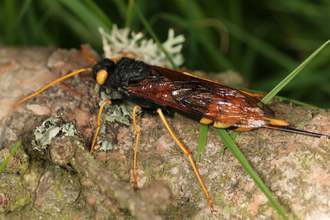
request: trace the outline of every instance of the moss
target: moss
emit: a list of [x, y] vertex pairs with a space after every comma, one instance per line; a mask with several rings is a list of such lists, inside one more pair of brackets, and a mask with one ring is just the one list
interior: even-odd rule
[[222, 192], [218, 193], [218, 194], [215, 198], [215, 202], [216, 204], [220, 204], [222, 202], [224, 194], [225, 193]]
[[223, 212], [226, 213], [231, 214], [231, 215], [236, 213], [237, 211], [237, 210], [233, 202], [232, 201], [228, 201], [228, 203], [227, 201], [223, 207]]
[[59, 188], [57, 186], [61, 185], [62, 183], [61, 182], [63, 181], [57, 181], [57, 183], [56, 184], [52, 186], [52, 190], [57, 194], [57, 198], [58, 200], [62, 200], [63, 196], [63, 194]]
[[290, 212], [290, 207], [291, 203], [286, 199], [282, 197], [281, 196], [278, 200], [281, 205], [281, 206], [284, 210], [284, 212], [288, 212], [286, 213]]
[[251, 201], [251, 200], [253, 196], [254, 195], [250, 192], [245, 192], [246, 200], [247, 201]]
[[251, 218], [251, 214], [245, 209], [240, 209], [239, 213], [240, 211], [241, 215], [242, 213], [243, 219], [250, 219]]
[[6, 211], [17, 211], [21, 210], [23, 206], [30, 203], [32, 199], [30, 193], [26, 188], [25, 184], [21, 181], [21, 177], [17, 175], [11, 175], [3, 173], [2, 175], [0, 187], [0, 191], [4, 192], [8, 197], [8, 205], [6, 209]]
[[[172, 205], [165, 211], [167, 212], [161, 213], [163, 212], [159, 213], [166, 218], [163, 219], [173, 219], [171, 218], [180, 219], [191, 219], [191, 217], [196, 215], [196, 211], [198, 211], [199, 210], [191, 209], [193, 210], [187, 209], [184, 211], [183, 212], [184, 208], [182, 206], [178, 205], [176, 206]], [[165, 217], [167, 216], [168, 218]]]
[[229, 181], [230, 179], [230, 177], [226, 175], [222, 176], [219, 178], [220, 183], [225, 183]]
[[[324, 153], [320, 151], [315, 155], [315, 162], [322, 163], [320, 164], [324, 163], [327, 163], [327, 161], [330, 161], [330, 154], [328, 153]], [[322, 160], [316, 158], [319, 158], [320, 155], [322, 158]]]
[[309, 170], [310, 164], [315, 160], [313, 155], [308, 151], [299, 151], [295, 153], [290, 153], [289, 156], [296, 164], [298, 166], [306, 171], [306, 173], [304, 173], [304, 176], [308, 174]]
[[33, 173], [29, 173], [27, 174], [26, 174], [23, 176], [26, 181], [34, 181], [36, 179], [37, 175], [38, 174]]
[[196, 124], [194, 123], [198, 124], [196, 123], [198, 122], [188, 123], [192, 121], [191, 120], [187, 120], [188, 124], [187, 123], [185, 127], [183, 127], [182, 132], [186, 134], [187, 135], [183, 135], [182, 138], [187, 138], [191, 136], [189, 135], [192, 135], [196, 134], [197, 129], [195, 129], [197, 128], [193, 126], [195, 125], [189, 126], [189, 124]]

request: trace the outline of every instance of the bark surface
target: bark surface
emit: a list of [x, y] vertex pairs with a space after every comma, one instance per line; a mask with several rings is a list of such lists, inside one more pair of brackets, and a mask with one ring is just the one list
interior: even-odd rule
[[[138, 219], [272, 219], [281, 218], [229, 150], [218, 160], [218, 156], [223, 143], [210, 126], [206, 148], [197, 166], [213, 200], [214, 206], [218, 212], [211, 214], [208, 203], [190, 164], [188, 159], [176, 144], [156, 114], [146, 113], [138, 117], [138, 126], [141, 132], [137, 166], [139, 192], [135, 192], [132, 173], [134, 148], [136, 135], [133, 125], [128, 126], [115, 122], [105, 122], [105, 133], [99, 134], [98, 141], [109, 141], [114, 146], [112, 151], [95, 150], [92, 158], [88, 152], [95, 129], [99, 98], [98, 92], [94, 88], [95, 83], [88, 73], [69, 79], [62, 83], [58, 83], [32, 99], [25, 102], [16, 109], [12, 108], [19, 100], [61, 76], [75, 70], [93, 65], [77, 49], [67, 50], [51, 48], [13, 48], [0, 46], [0, 164], [18, 140], [23, 140], [22, 144], [0, 177], [0, 210], [2, 217], [10, 219], [18, 218], [33, 219], [39, 218], [48, 219], [111, 219], [133, 216]], [[266, 129], [256, 129], [249, 132], [242, 132], [235, 141], [249, 162], [279, 202], [289, 219], [330, 219], [330, 164], [329, 160], [330, 142], [324, 138], [314, 138]], [[330, 135], [330, 115], [328, 111], [298, 107], [276, 101], [269, 104], [276, 114], [276, 118], [286, 120], [295, 128]], [[34, 130], [53, 114], [59, 114], [64, 123], [76, 120], [78, 125], [74, 137], [53, 143], [45, 150], [34, 150], [30, 141], [35, 139]], [[168, 117], [168, 122], [196, 159], [198, 138], [199, 123], [178, 113]]]

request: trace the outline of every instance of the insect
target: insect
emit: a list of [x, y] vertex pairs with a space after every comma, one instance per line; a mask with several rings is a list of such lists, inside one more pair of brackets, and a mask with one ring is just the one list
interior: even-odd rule
[[[138, 188], [136, 171], [137, 151], [139, 132], [136, 125], [135, 112], [137, 108], [148, 108], [158, 113], [166, 127], [179, 146], [187, 156], [192, 166], [209, 203], [210, 208], [212, 213], [216, 211], [213, 207], [211, 198], [201, 177], [189, 150], [184, 145], [175, 134], [166, 120], [163, 111], [167, 111], [170, 107], [192, 114], [201, 118], [200, 122], [204, 124], [213, 124], [214, 127], [223, 128], [235, 127], [237, 131], [246, 131], [256, 128], [263, 127], [316, 137], [320, 137], [324, 136], [330, 140], [330, 136], [316, 133], [289, 128], [289, 123], [283, 120], [273, 119], [273, 112], [269, 107], [261, 102], [258, 98], [262, 98], [264, 95], [256, 94], [241, 90], [235, 89], [208, 79], [197, 77], [188, 73], [176, 71], [165, 67], [152, 66], [140, 61], [124, 57], [120, 60], [106, 58], [98, 62], [95, 61], [82, 51], [86, 57], [90, 59], [96, 65], [92, 68], [84, 68], [71, 73], [53, 82], [31, 95], [18, 102], [15, 107], [30, 98], [38, 94], [57, 82], [84, 71], [93, 71], [93, 78], [102, 86], [108, 86], [119, 91], [122, 95], [123, 100], [127, 100], [137, 104], [134, 108], [133, 113], [133, 121], [137, 135], [135, 148], [134, 161], [134, 175], [135, 187]], [[90, 152], [92, 153], [96, 138], [100, 128], [100, 119], [103, 108], [105, 104], [111, 104], [111, 100], [106, 100], [102, 105], [99, 111], [98, 118], [98, 126]]]

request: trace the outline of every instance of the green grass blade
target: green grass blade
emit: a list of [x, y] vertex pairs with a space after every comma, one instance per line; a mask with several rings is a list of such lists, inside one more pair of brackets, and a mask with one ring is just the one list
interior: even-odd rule
[[281, 96], [277, 96], [277, 94], [274, 98], [280, 99], [287, 102], [290, 102], [296, 105], [304, 106], [310, 108], [315, 108], [317, 109], [321, 107], [316, 106], [306, 103], [296, 100], [288, 98]]
[[253, 179], [256, 184], [263, 192], [267, 197], [271, 203], [282, 217], [284, 218], [282, 219], [288, 219], [285, 215], [280, 206], [277, 202], [273, 197], [271, 193], [257, 174], [250, 165], [249, 163], [232, 139], [229, 135], [225, 129], [214, 128], [215, 130], [236, 158], [242, 165], [243, 167], [247, 172]]
[[112, 1], [115, 6], [114, 10], [118, 12], [118, 14], [122, 17], [120, 18], [125, 18], [127, 15], [127, 10], [128, 12], [127, 5], [126, 1], [118, 0], [114, 0]]
[[[196, 36], [196, 41], [200, 43], [202, 45], [203, 49], [207, 51], [207, 54], [209, 54], [209, 59], [214, 61], [218, 69], [226, 69], [236, 70], [235, 66], [231, 62], [224, 54], [220, 53], [218, 49], [211, 43], [208, 37], [202, 34], [197, 33]], [[177, 15], [168, 13], [162, 13], [158, 15], [156, 15], [160, 18], [170, 22], [181, 26], [186, 29], [189, 29], [188, 24], [185, 19], [184, 19]], [[201, 26], [200, 22], [196, 21], [195, 22], [197, 26]], [[189, 58], [190, 60], [190, 56], [189, 54]], [[157, 19], [159, 18], [154, 17]]]
[[250, 47], [254, 49], [277, 63], [281, 66], [287, 69], [292, 69], [297, 64], [295, 60], [285, 54], [281, 52], [275, 48], [252, 35], [240, 27], [237, 26], [224, 18], [221, 18], [221, 20], [228, 29], [230, 34], [234, 37], [240, 40], [245, 43]]
[[194, 3], [189, 0], [184, 0], [183, 2], [186, 6], [184, 11], [185, 15], [185, 19], [187, 34], [189, 37], [189, 45], [188, 43], [187, 48], [190, 54], [189, 59], [190, 60], [185, 61], [190, 64], [191, 68], [196, 69], [199, 62], [197, 62], [198, 50], [197, 46], [198, 44], [197, 37], [197, 33], [195, 30], [195, 26], [194, 22], [196, 18], [194, 12], [193, 8], [193, 4]]
[[200, 160], [200, 156], [205, 150], [205, 146], [207, 141], [208, 125], [200, 123], [199, 132], [199, 136], [198, 149], [196, 162], [198, 162]]
[[[88, 25], [84, 23], [70, 12], [68, 10], [64, 10], [65, 7], [62, 5], [60, 1], [44, 0], [43, 2], [48, 9], [57, 17], [61, 20], [76, 33], [79, 38], [83, 39], [83, 42], [88, 42], [93, 45], [101, 45], [99, 38], [99, 33], [97, 29], [98, 25], [91, 29], [85, 26]], [[88, 17], [90, 15], [84, 15]], [[104, 29], [107, 30], [109, 29]]]
[[3, 170], [8, 163], [10, 159], [14, 154], [18, 148], [21, 144], [21, 140], [20, 142], [19, 140], [10, 152], [8, 156], [2, 164], [1, 163], [0, 170], [0, 174], [1, 174]]
[[103, 21], [104, 25], [108, 27], [109, 29], [112, 25], [112, 22], [107, 15], [94, 1], [90, 0], [84, 0], [84, 1], [89, 9], [102, 21]]
[[[285, 97], [276, 95], [276, 96], [272, 97], [274, 98], [281, 99], [283, 101], [290, 102], [294, 104], [307, 107], [312, 108], [316, 108], [316, 109], [320, 108], [320, 107], [303, 102], [293, 99], [292, 99]], [[236, 89], [238, 89], [243, 90], [254, 93], [259, 94], [264, 94], [264, 92], [254, 90], [250, 89], [248, 89], [241, 87], [229, 86]]]
[[219, 154], [218, 159], [220, 159], [220, 158], [223, 154], [225, 149], [228, 148], [226, 144], [224, 144]]
[[31, 4], [31, 0], [26, 0], [24, 1], [23, 1], [21, 9], [20, 9], [18, 17], [14, 25], [10, 31], [6, 34], [5, 38], [5, 42], [10, 42], [10, 39], [14, 39], [13, 35], [17, 34], [17, 30], [21, 24], [23, 19], [26, 15]]
[[[237, 137], [240, 132], [236, 131], [233, 131], [230, 136], [233, 140]], [[228, 146], [225, 144], [224, 144], [219, 154], [218, 158], [219, 160], [222, 155], [224, 151]]]
[[[94, 32], [98, 34], [98, 32], [97, 28], [101, 26], [105, 31], [110, 32], [109, 26], [107, 25], [112, 25], [112, 23], [109, 18], [108, 20], [107, 18], [107, 23], [105, 23], [100, 19], [99, 15], [95, 13], [97, 6], [98, 5], [94, 5], [93, 11], [79, 0], [72, 0], [68, 1], [60, 0], [59, 2], [64, 6], [68, 8], [78, 17], [80, 21], [84, 24], [90, 29], [97, 30]], [[99, 7], [98, 12], [102, 11]]]
[[200, 41], [211, 56], [213, 56], [209, 58], [212, 59], [216, 60], [216, 62], [219, 68], [229, 69], [232, 70], [236, 70], [235, 66], [233, 64], [224, 54], [218, 52], [220, 51], [216, 49], [213, 44], [209, 42], [207, 38], [204, 36], [198, 36], [199, 41]]
[[284, 79], [273, 89], [261, 100], [264, 103], [266, 103], [272, 99], [278, 92], [294, 78], [309, 62], [330, 42], [330, 40], [328, 40], [322, 45], [314, 52], [303, 62], [295, 69]]
[[162, 44], [159, 40], [155, 33], [154, 32], [144, 16], [138, 6], [135, 3], [135, 10], [141, 21], [144, 25], [147, 30], [150, 34], [157, 44], [162, 50], [167, 58], [170, 62], [172, 66], [173, 69], [177, 70], [179, 69], [174, 62], [171, 57], [164, 48]]
[[134, 2], [134, 0], [129, 0], [127, 11], [126, 16], [125, 27], [130, 27], [132, 17], [132, 13], [134, 5], [135, 0]]

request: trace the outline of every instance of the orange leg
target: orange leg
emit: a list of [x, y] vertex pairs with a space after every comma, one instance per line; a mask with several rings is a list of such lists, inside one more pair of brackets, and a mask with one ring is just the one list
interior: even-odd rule
[[100, 123], [102, 111], [104, 107], [106, 104], [110, 104], [112, 103], [110, 99], [106, 100], [102, 103], [102, 104], [99, 110], [97, 121], [97, 129], [93, 139], [92, 145], [90, 151], [90, 153], [91, 155], [94, 148], [97, 136], [99, 132], [101, 125], [101, 121]]
[[134, 178], [135, 188], [138, 189], [137, 180], [137, 171], [136, 173], [137, 165], [137, 152], [139, 137], [140, 133], [137, 127], [136, 120], [136, 111], [137, 109], [141, 110], [141, 107], [137, 105], [135, 105], [133, 111], [133, 122], [135, 130], [137, 134], [136, 139], [135, 151], [134, 156], [133, 172]]
[[233, 130], [236, 131], [249, 131], [253, 129], [251, 128], [249, 128], [239, 127]]
[[176, 135], [168, 123], [161, 109], [157, 109], [157, 113], [158, 113], [165, 126], [171, 135], [175, 140], [184, 153], [187, 155], [194, 170], [202, 188], [206, 196], [212, 213], [217, 211], [213, 208], [212, 201], [212, 200], [207, 190], [203, 181], [195, 164], [190, 152], [184, 145]]

